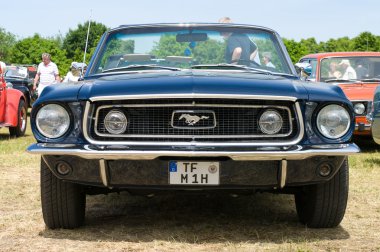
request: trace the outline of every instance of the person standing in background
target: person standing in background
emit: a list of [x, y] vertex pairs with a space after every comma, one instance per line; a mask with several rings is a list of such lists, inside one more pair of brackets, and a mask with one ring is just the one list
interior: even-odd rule
[[[237, 64], [250, 66], [252, 62], [256, 62], [260, 66], [260, 61], [258, 55], [258, 50], [257, 46], [246, 34], [240, 33], [224, 32], [220, 34], [226, 39], [226, 46], [225, 57], [226, 63], [233, 64]], [[228, 17], [224, 17], [219, 19], [219, 23], [232, 23], [232, 20]]]
[[270, 52], [264, 52], [263, 55], [263, 61], [265, 65], [266, 66], [271, 68], [275, 68], [274, 64], [271, 61], [271, 57], [272, 57]]
[[33, 86], [33, 90], [36, 90], [38, 81], [39, 81], [38, 90], [38, 95], [39, 97], [45, 87], [51, 85], [51, 84], [60, 83], [60, 79], [59, 72], [57, 66], [54, 62], [51, 61], [51, 55], [47, 53], [43, 53], [42, 56], [42, 61], [39, 65], [37, 71], [37, 73], [35, 77]]

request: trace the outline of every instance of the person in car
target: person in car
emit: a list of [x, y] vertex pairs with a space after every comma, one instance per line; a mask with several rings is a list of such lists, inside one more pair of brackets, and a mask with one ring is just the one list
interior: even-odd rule
[[337, 68], [337, 63], [335, 62], [331, 62], [329, 65], [328, 77], [331, 78], [338, 79], [342, 77], [342, 73], [337, 69], [338, 67]]
[[344, 59], [338, 64], [343, 71], [342, 79], [349, 80], [353, 79], [357, 79], [356, 71], [353, 69], [351, 65], [349, 60], [348, 59]]

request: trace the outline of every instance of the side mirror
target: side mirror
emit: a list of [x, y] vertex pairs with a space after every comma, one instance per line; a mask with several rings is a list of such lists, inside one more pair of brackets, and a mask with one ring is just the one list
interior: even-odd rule
[[295, 65], [295, 68], [297, 72], [297, 73], [301, 80], [307, 80], [307, 78], [311, 75], [312, 71], [312, 67], [310, 63], [304, 62], [300, 63], [296, 63]]

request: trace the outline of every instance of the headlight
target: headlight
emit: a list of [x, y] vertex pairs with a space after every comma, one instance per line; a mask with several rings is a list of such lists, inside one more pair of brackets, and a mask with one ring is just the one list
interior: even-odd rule
[[334, 105], [329, 105], [320, 110], [317, 116], [317, 126], [320, 133], [324, 136], [331, 139], [336, 139], [346, 134], [349, 129], [350, 125], [350, 116], [347, 110], [343, 106], [332, 104]]
[[354, 112], [358, 115], [362, 115], [365, 111], [365, 105], [362, 103], [358, 103], [354, 104]]
[[278, 133], [281, 129], [283, 124], [283, 120], [281, 116], [277, 111], [273, 110], [266, 110], [260, 117], [259, 122], [259, 126], [262, 132], [270, 135]]
[[60, 105], [56, 104], [50, 104], [43, 107], [37, 112], [36, 119], [36, 125], [39, 132], [44, 136], [50, 138], [58, 138], [66, 133], [70, 126], [70, 117], [66, 109]]
[[104, 124], [107, 131], [112, 134], [121, 134], [125, 132], [127, 125], [128, 122], [126, 117], [124, 113], [118, 110], [111, 110], [106, 116], [104, 120]]

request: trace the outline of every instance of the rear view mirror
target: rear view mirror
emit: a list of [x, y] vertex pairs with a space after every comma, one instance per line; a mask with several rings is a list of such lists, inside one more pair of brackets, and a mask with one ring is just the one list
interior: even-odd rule
[[207, 33], [189, 33], [187, 34], [177, 34], [176, 37], [176, 42], [191, 42], [202, 41], [206, 41], [208, 38]]

